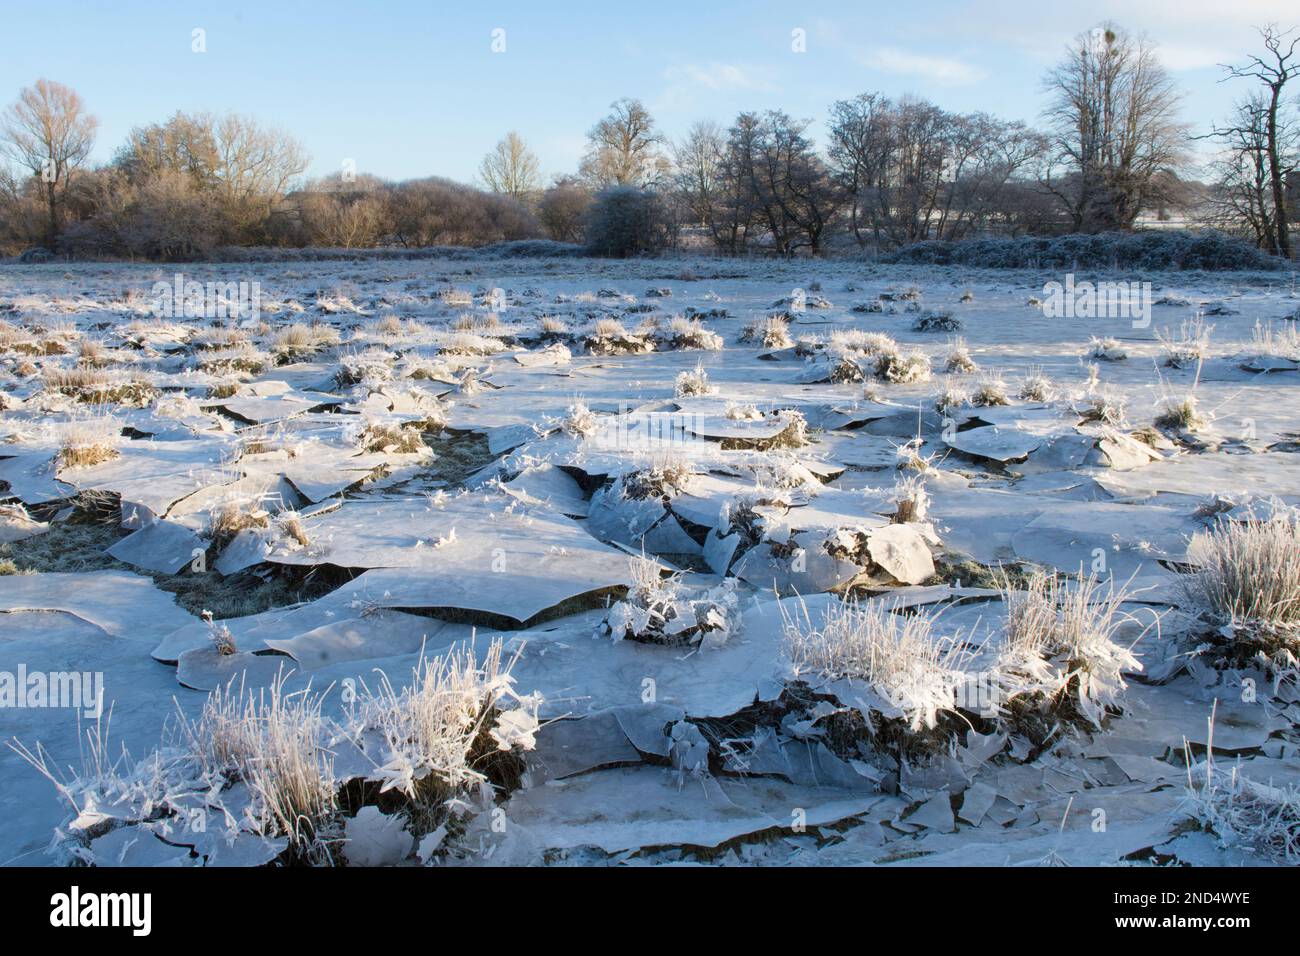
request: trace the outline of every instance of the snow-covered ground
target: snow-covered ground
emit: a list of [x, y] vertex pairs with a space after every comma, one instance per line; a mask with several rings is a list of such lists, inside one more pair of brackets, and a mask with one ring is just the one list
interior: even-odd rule
[[[13, 747], [0, 749], [0, 863], [263, 863], [294, 854], [256, 782], [193, 756], [209, 691], [302, 693], [332, 789], [318, 827], [331, 862], [926, 865], [1284, 862], [1297, 848], [1300, 694], [1285, 648], [1268, 660], [1207, 651], [1221, 625], [1188, 594], [1191, 537], [1232, 521], [1292, 521], [1300, 498], [1300, 302], [1290, 273], [1075, 277], [1151, 281], [1149, 317], [1048, 318], [1039, 302], [1057, 274], [705, 259], [620, 262], [552, 259], [152, 266], [87, 264], [9, 267], [0, 273], [0, 517], [0, 680], [11, 674], [0, 730], [66, 782], [61, 793]], [[392, 729], [394, 714], [417, 699], [421, 668], [478, 654], [473, 755], [457, 775]], [[1057, 601], [1093, 577], [1085, 605], [1108, 608], [1087, 654], [1037, 651], [1032, 666], [1011, 667], [1007, 617], [1034, 588], [1034, 570], [1062, 575]], [[160, 314], [155, 282], [172, 287], [180, 281], [256, 284], [259, 314], [232, 319]], [[29, 689], [74, 673], [103, 688], [107, 769], [82, 762], [94, 707], [41, 706]], [[844, 599], [901, 627], [867, 652], [845, 650]], [[1285, 835], [1231, 826], [1243, 804], [1273, 808]], [[481, 662], [499, 638], [508, 680]], [[915, 654], [900, 631], [921, 616]], [[439, 778], [436, 802], [419, 782]]]

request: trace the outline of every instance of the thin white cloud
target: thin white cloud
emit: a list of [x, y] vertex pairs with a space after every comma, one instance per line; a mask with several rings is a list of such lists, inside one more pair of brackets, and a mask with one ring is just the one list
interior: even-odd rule
[[663, 76], [675, 87], [693, 87], [713, 91], [750, 90], [755, 91], [770, 90], [772, 85], [749, 70], [735, 64], [710, 62], [706, 63], [675, 64], [665, 68]]
[[891, 47], [880, 47], [866, 54], [862, 59], [863, 64], [869, 68], [892, 74], [927, 79], [943, 85], [958, 86], [975, 84], [987, 77], [984, 70], [954, 58], [918, 54]]
[[1242, 58], [1239, 52], [1200, 46], [1175, 43], [1158, 44], [1156, 54], [1161, 63], [1173, 71], [1181, 71], [1216, 67], [1222, 64], [1232, 63]]

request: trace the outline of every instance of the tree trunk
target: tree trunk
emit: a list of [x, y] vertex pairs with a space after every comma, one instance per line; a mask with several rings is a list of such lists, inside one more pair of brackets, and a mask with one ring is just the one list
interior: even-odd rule
[[1291, 255], [1291, 246], [1288, 227], [1285, 186], [1281, 166], [1277, 130], [1277, 117], [1281, 87], [1280, 83], [1271, 84], [1272, 90], [1267, 125], [1269, 170], [1273, 196], [1276, 245], [1275, 251], [1279, 256], [1289, 259]]

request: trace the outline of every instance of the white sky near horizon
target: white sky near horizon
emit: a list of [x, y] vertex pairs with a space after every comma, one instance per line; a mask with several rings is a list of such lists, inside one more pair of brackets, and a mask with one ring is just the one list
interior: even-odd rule
[[[1184, 94], [1183, 119], [1204, 133], [1249, 89], [1246, 80], [1222, 81], [1221, 63], [1238, 61], [1259, 47], [1255, 26], [1269, 22], [1300, 26], [1300, 4], [1278, 0], [1166, 0], [1033, 3], [1022, 0], [920, 0], [907, 4], [827, 2], [803, 10], [775, 2], [698, 4], [673, 0], [635, 7], [579, 2], [470, 4], [404, 0], [377, 3], [289, 0], [274, 3], [69, 0], [54, 7], [5, 1], [0, 21], [0, 103], [10, 103], [20, 88], [43, 76], [75, 86], [102, 124], [93, 159], [107, 162], [132, 127], [163, 120], [177, 110], [245, 113], [296, 134], [312, 157], [311, 175], [330, 174], [351, 158], [359, 170], [395, 180], [434, 174], [474, 182], [481, 157], [507, 130], [517, 129], [539, 156], [546, 176], [575, 170], [589, 128], [619, 96], [639, 97], [651, 109], [665, 135], [679, 136], [698, 118], [728, 124], [740, 110], [778, 108], [815, 122], [811, 130], [820, 143], [830, 103], [866, 91], [920, 95], [956, 112], [981, 110], [1034, 124], [1046, 102], [1041, 79], [1072, 36], [1108, 18], [1150, 37]], [[792, 52], [791, 32], [805, 30], [807, 52]], [[492, 52], [492, 30], [505, 30], [505, 53]], [[192, 30], [202, 28], [207, 52], [192, 52]]]

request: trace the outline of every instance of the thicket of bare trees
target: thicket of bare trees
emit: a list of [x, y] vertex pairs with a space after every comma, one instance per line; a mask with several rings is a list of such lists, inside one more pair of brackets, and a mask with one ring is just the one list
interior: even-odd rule
[[823, 254], [831, 247], [883, 251], [918, 242], [988, 236], [1039, 236], [1131, 230], [1141, 215], [1205, 201], [1204, 221], [1285, 257], [1293, 254], [1300, 157], [1300, 117], [1290, 81], [1300, 74], [1300, 34], [1271, 25], [1261, 29], [1262, 51], [1227, 70], [1227, 77], [1255, 81], [1231, 117], [1205, 137], [1216, 142], [1213, 182], [1205, 186], [1185, 182], [1191, 136], [1179, 117], [1179, 94], [1149, 41], [1108, 23], [1078, 36], [1044, 80], [1049, 99], [1041, 130], [984, 113], [953, 113], [922, 99], [867, 93], [831, 104], [823, 143], [813, 141], [809, 121], [775, 110], [742, 112], [729, 123], [697, 122], [676, 142], [664, 136], [643, 102], [620, 98], [591, 129], [578, 171], [543, 183], [538, 156], [511, 130], [484, 157], [479, 168], [482, 189], [435, 177], [394, 183], [354, 171], [304, 182], [309, 158], [294, 137], [243, 116], [178, 113], [164, 122], [138, 127], [104, 167], [87, 168], [97, 124], [75, 91], [44, 79], [24, 91], [0, 119], [0, 144], [9, 163], [0, 163], [0, 252], [41, 245], [61, 253], [180, 259], [203, 257], [228, 244], [344, 247], [468, 245], [544, 237], [624, 255], [672, 245], [683, 235], [727, 253]]

